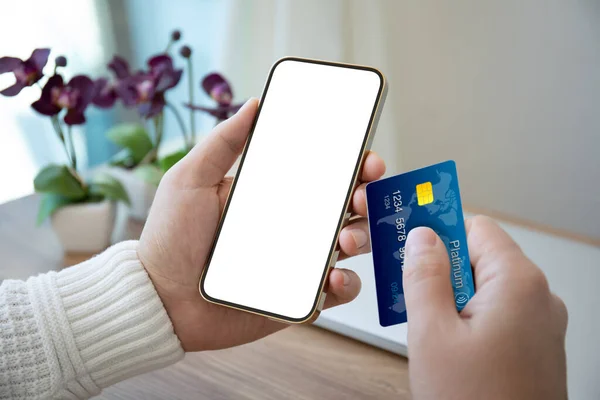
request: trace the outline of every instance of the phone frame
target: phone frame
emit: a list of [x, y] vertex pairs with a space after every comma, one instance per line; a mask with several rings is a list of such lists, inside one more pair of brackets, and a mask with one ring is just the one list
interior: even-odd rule
[[[348, 211], [356, 184], [367, 154], [370, 149], [385, 100], [388, 86], [384, 75], [375, 68], [359, 65], [296, 57], [283, 57], [275, 62], [271, 68], [260, 99], [258, 108], [242, 153], [238, 169], [232, 183], [206, 262], [204, 266], [199, 284], [199, 290], [202, 297], [208, 302], [266, 317], [273, 320], [289, 324], [300, 324], [314, 321], [319, 315], [325, 301], [326, 294], [324, 290], [329, 273], [335, 265], [339, 252], [339, 236], [341, 231], [347, 224], [351, 215]], [[320, 284], [310, 311], [304, 318], [293, 318], [214, 298], [208, 295], [204, 289], [204, 281], [213, 256], [230, 203], [236, 188], [237, 180], [243, 167], [245, 158], [259, 117], [264, 103], [273, 74], [279, 64], [285, 61], [292, 61], [325, 65], [336, 67], [364, 70], [376, 73], [379, 77], [381, 82], [377, 96], [364, 137], [360, 152], [346, 196], [345, 204], [342, 210], [324, 269]]]

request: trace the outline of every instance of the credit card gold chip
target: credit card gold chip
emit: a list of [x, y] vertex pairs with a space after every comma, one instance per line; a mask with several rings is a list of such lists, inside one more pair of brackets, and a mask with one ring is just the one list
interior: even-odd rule
[[425, 182], [416, 186], [417, 197], [418, 201], [418, 205], [421, 206], [428, 204], [433, 203], [434, 200], [433, 195], [432, 186], [431, 182]]

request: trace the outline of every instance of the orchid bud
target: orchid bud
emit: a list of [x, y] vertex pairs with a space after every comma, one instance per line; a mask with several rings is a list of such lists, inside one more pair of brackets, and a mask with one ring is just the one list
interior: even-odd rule
[[62, 56], [59, 56], [55, 58], [55, 65], [58, 67], [66, 67], [67, 63], [67, 61], [66, 57]]
[[187, 46], [183, 46], [180, 50], [180, 55], [185, 58], [189, 58], [191, 56], [192, 52], [191, 48], [190, 47], [186, 45]]

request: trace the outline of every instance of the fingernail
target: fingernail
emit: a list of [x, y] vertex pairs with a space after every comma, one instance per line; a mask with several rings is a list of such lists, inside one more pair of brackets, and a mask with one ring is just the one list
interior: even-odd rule
[[367, 244], [368, 238], [367, 234], [362, 230], [360, 229], [354, 229], [350, 230], [350, 232], [355, 242], [357, 249], [359, 249], [363, 247]]
[[433, 230], [429, 228], [423, 227], [419, 227], [410, 231], [406, 240], [406, 248], [408, 253], [413, 253], [418, 252], [422, 249], [427, 247], [431, 247], [435, 245], [437, 240], [437, 236]]
[[349, 286], [351, 279], [349, 275], [346, 271], [339, 271], [342, 273], [343, 277], [343, 285], [345, 286]]

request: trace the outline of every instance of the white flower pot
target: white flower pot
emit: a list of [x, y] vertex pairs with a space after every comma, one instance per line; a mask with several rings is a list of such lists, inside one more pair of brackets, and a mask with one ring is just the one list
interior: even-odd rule
[[120, 181], [124, 187], [129, 197], [131, 204], [128, 213], [131, 218], [142, 221], [146, 220], [155, 195], [156, 193], [157, 187], [144, 181], [135, 174], [133, 170], [128, 170], [123, 168], [113, 167], [109, 167], [107, 173]]
[[69, 205], [61, 208], [54, 213], [51, 219], [51, 223], [55, 232], [63, 246], [65, 252], [84, 253], [96, 253], [102, 251], [110, 245], [110, 241], [114, 225], [116, 210], [114, 202], [106, 200], [98, 203], [85, 203]]

